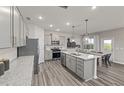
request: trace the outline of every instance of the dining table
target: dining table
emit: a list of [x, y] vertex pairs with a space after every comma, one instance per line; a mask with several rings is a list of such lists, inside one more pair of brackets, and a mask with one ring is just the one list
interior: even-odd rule
[[110, 52], [106, 52], [96, 51], [91, 51], [86, 53], [91, 54], [95, 56], [97, 61], [99, 64], [99, 66], [102, 66], [102, 57], [108, 54], [110, 54]]

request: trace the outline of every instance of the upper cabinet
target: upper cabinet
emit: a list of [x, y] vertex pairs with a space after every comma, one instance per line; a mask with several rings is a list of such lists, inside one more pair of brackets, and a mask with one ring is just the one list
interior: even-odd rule
[[45, 42], [44, 41], [45, 45], [51, 45], [51, 35], [50, 34], [46, 34], [45, 36], [45, 40], [44, 38]]
[[26, 45], [26, 31], [24, 27], [27, 25], [24, 26], [25, 23], [24, 22], [23, 16], [21, 14], [18, 8], [16, 7], [14, 7], [14, 18], [13, 16], [14, 20], [14, 25], [13, 23], [14, 30], [14, 34], [15, 32], [14, 37], [14, 46], [17, 47], [23, 46]]
[[24, 40], [24, 22], [22, 16], [20, 14], [20, 34], [19, 32], [20, 36], [20, 39], [19, 37], [20, 43], [19, 41], [20, 45], [21, 46], [25, 45], [23, 44]]
[[13, 30], [14, 34], [13, 37], [14, 41], [13, 39], [14, 43], [13, 41], [14, 47], [20, 46], [19, 41], [20, 43], [19, 39], [20, 41], [19, 37], [20, 39], [20, 14], [17, 8], [15, 7], [14, 7], [13, 20], [14, 18], [13, 23]]
[[7, 6], [5, 7], [0, 7], [0, 48], [5, 48], [12, 47], [12, 36], [11, 33], [12, 35], [12, 30], [11, 26], [12, 16], [11, 18], [12, 14], [11, 7]]
[[26, 45], [26, 40], [27, 30], [27, 26], [25, 22], [24, 23], [24, 32], [23, 36], [24, 34], [23, 39], [23, 45]]
[[20, 12], [18, 8], [16, 7], [11, 7], [8, 6], [4, 7], [0, 7], [0, 48], [7, 48], [14, 47], [18, 47], [26, 45], [26, 23], [24, 21], [23, 17]]

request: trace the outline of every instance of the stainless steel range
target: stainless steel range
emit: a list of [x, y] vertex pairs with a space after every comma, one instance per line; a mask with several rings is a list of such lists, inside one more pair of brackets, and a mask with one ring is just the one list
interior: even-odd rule
[[54, 48], [50, 50], [52, 50], [52, 59], [60, 59], [61, 54], [61, 50], [58, 48]]

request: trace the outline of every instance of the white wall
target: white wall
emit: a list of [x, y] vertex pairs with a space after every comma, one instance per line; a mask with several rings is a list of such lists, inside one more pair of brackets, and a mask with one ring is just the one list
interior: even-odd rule
[[7, 48], [5, 49], [0, 49], [0, 59], [3, 58], [5, 58], [6, 60], [6, 58], [10, 60], [11, 61], [17, 58], [17, 48]]
[[37, 39], [39, 39], [39, 63], [45, 62], [44, 61], [44, 30], [40, 27], [33, 24], [28, 24], [28, 33], [27, 31], [28, 38]]
[[120, 28], [122, 29], [117, 29], [109, 31], [99, 32], [98, 34], [100, 43], [98, 44], [100, 45], [99, 47], [101, 50], [101, 40], [104, 39], [113, 39], [113, 54], [114, 52], [113, 57], [113, 61], [117, 63], [124, 64], [124, 28]]
[[[47, 35], [53, 34], [53, 38], [57, 38], [56, 39], [62, 36], [63, 37], [65, 37], [65, 44], [61, 47], [67, 48], [67, 38], [71, 38], [72, 37], [72, 33], [59, 32], [55, 31], [45, 31], [44, 35], [46, 36]], [[77, 42], [75, 43], [81, 45], [81, 36], [78, 34], [74, 34], [74, 40]], [[45, 38], [45, 42], [47, 42], [47, 38]], [[60, 40], [60, 42], [61, 42], [61, 41]]]

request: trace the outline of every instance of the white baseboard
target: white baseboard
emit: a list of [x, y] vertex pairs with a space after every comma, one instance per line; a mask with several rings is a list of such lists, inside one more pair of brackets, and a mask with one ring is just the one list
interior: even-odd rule
[[124, 66], [124, 63], [123, 63], [119, 61], [113, 61], [113, 63], [123, 64]]

